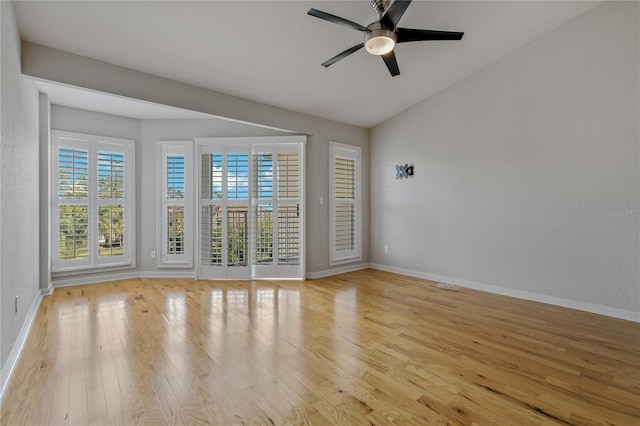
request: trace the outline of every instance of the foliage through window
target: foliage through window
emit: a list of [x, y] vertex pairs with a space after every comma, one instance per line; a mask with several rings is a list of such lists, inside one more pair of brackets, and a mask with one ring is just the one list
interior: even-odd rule
[[200, 253], [198, 276], [202, 278], [229, 278], [302, 277], [304, 273], [303, 252], [302, 191], [303, 137], [274, 137], [273, 138], [197, 139], [199, 153], [199, 249]]
[[161, 249], [160, 266], [183, 267], [188, 267], [192, 265], [192, 252], [193, 248], [192, 235], [191, 175], [187, 172], [192, 169], [191, 162], [193, 145], [191, 141], [161, 141], [159, 145], [161, 178], [160, 193], [161, 206], [159, 210], [160, 238]]
[[60, 271], [105, 266], [128, 265], [133, 262], [133, 166], [133, 141], [66, 132], [53, 131], [53, 165], [52, 224], [54, 248], [53, 253], [53, 271]]

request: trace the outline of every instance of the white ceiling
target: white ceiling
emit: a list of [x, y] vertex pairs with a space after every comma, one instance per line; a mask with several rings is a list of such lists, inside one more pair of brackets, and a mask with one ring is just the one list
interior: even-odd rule
[[362, 33], [308, 16], [306, 12], [312, 7], [365, 25], [377, 19], [367, 1], [236, 1], [141, 1], [107, 2], [85, 1], [59, 2], [16, 2], [15, 7], [22, 39], [32, 42], [247, 99], [359, 126], [372, 127], [438, 91], [449, 86], [600, 3], [595, 1], [414, 1], [400, 22], [400, 26], [466, 32], [462, 41], [404, 43], [395, 48], [401, 75], [392, 78], [381, 59], [360, 51], [326, 69], [319, 64], [342, 51], [362, 41]]

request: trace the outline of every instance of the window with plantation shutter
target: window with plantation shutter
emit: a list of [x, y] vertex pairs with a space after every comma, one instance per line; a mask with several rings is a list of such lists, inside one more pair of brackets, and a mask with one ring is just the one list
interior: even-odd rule
[[159, 267], [191, 267], [193, 263], [193, 246], [192, 177], [190, 172], [192, 169], [193, 141], [162, 141], [158, 143], [160, 160], [160, 179], [159, 238], [160, 246]]
[[304, 136], [290, 137], [242, 138], [219, 138], [197, 139], [199, 162], [199, 259], [198, 278], [304, 278], [303, 191]]
[[132, 265], [134, 260], [134, 226], [133, 169], [134, 141], [68, 132], [52, 131], [53, 150], [52, 163], [52, 247], [52, 272], [59, 272], [93, 268]]
[[330, 206], [330, 261], [331, 265], [361, 260], [362, 217], [361, 204], [361, 151], [360, 147], [330, 142], [330, 171], [331, 183]]

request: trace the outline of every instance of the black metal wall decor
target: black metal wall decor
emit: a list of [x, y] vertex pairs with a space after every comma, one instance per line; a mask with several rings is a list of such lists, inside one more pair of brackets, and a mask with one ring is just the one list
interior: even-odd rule
[[396, 165], [396, 179], [408, 178], [414, 174], [413, 169], [414, 169], [413, 165], [403, 164], [405, 165]]

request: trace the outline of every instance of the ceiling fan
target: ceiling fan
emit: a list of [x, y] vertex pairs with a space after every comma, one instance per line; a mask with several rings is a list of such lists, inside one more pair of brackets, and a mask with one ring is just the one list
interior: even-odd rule
[[413, 29], [396, 27], [412, 0], [397, 0], [390, 4], [390, 0], [371, 0], [371, 6], [379, 15], [379, 19], [373, 22], [366, 27], [352, 21], [321, 11], [312, 8], [308, 11], [308, 15], [360, 31], [364, 33], [364, 42], [353, 46], [321, 64], [327, 67], [343, 59], [364, 47], [370, 54], [379, 56], [383, 59], [392, 77], [400, 74], [394, 51], [395, 44], [416, 41], [443, 40], [461, 40], [464, 32], [439, 31], [423, 29]]

